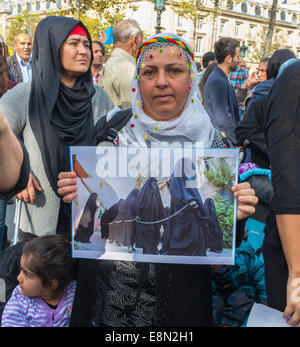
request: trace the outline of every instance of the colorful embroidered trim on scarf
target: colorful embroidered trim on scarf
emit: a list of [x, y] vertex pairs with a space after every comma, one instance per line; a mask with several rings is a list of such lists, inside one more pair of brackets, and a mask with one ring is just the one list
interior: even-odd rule
[[194, 57], [193, 53], [189, 47], [183, 42], [176, 38], [171, 37], [167, 36], [163, 36], [165, 37], [155, 37], [143, 43], [140, 46], [137, 52], [137, 58], [136, 56], [137, 61], [142, 52], [148, 45], [159, 42], [168, 42], [179, 45], [181, 47], [190, 55], [193, 61], [194, 61]]

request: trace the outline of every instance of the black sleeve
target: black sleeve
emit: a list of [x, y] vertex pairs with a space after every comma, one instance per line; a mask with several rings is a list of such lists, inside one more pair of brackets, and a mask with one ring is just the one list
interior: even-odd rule
[[235, 130], [236, 136], [238, 143], [238, 145], [242, 146], [247, 138], [250, 142], [250, 143], [265, 153], [266, 151], [266, 146], [265, 137], [262, 124], [263, 122], [265, 110], [266, 100], [266, 96], [263, 96], [251, 104], [248, 108], [242, 120]]
[[71, 315], [70, 326], [73, 327], [91, 327], [95, 325], [92, 318], [93, 314], [93, 310], [96, 300], [97, 277], [97, 273], [99, 270], [100, 261], [96, 259], [80, 259], [78, 265], [77, 282], [73, 306]]
[[30, 169], [30, 165], [28, 153], [22, 141], [20, 139], [19, 141], [23, 150], [23, 156], [24, 154], [22, 167], [21, 169], [20, 176], [19, 180], [15, 186], [11, 191], [6, 193], [1, 193], [0, 191], [0, 199], [5, 200], [7, 200], [11, 198], [27, 187], [29, 177]]
[[272, 177], [272, 182], [274, 189], [274, 210], [275, 214], [300, 214], [300, 181], [299, 177], [300, 171], [300, 62], [296, 62], [287, 67], [282, 73], [270, 92], [267, 104], [265, 129], [271, 167]]

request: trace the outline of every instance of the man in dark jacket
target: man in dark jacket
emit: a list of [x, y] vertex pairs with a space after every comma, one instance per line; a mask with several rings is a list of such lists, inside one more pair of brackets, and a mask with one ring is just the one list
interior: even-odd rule
[[205, 107], [214, 127], [219, 130], [224, 132], [229, 139], [235, 144], [236, 143], [235, 132], [235, 128], [239, 122], [239, 113], [238, 104], [232, 87], [228, 78], [229, 73], [235, 70], [241, 60], [239, 54], [240, 54], [239, 43], [237, 40], [230, 38], [222, 38], [215, 43], [215, 53], [218, 64], [209, 76], [205, 85], [204, 96]]
[[31, 67], [31, 59], [32, 43], [31, 39], [29, 35], [25, 33], [21, 33], [16, 36], [15, 41], [15, 53], [11, 56], [7, 58], [7, 62], [8, 68], [12, 73], [14, 77], [16, 83], [22, 82], [26, 82], [31, 81], [32, 76]]

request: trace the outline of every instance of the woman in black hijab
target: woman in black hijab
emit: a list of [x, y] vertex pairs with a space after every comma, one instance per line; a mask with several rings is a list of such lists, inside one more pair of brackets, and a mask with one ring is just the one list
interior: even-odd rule
[[[95, 92], [92, 82], [90, 66], [92, 61], [91, 40], [86, 27], [70, 18], [61, 19], [56, 17], [48, 17], [36, 29], [34, 44], [32, 55], [33, 63], [33, 76], [29, 104], [29, 115], [30, 123], [41, 151], [47, 175], [53, 189], [58, 190], [56, 185], [58, 173], [64, 168], [69, 168], [68, 155], [68, 145], [86, 144], [87, 135], [93, 123], [92, 116], [92, 105], [91, 100]], [[79, 50], [77, 55], [75, 49]]]
[[293, 63], [283, 71], [271, 90], [267, 100], [265, 120], [266, 139], [272, 171], [272, 183], [274, 190], [274, 194], [265, 228], [265, 237], [263, 247], [263, 252], [265, 264], [266, 283], [268, 306], [284, 312], [284, 317], [290, 325], [300, 327], [300, 250], [300, 182], [299, 178], [300, 164], [300, 61]]
[[27, 188], [16, 197], [32, 203], [22, 210], [20, 227], [22, 231], [31, 233], [40, 236], [46, 234], [59, 232], [69, 236], [71, 228], [70, 207], [62, 203], [57, 193], [57, 178], [59, 172], [69, 170], [70, 166], [68, 147], [75, 145], [87, 145], [90, 132], [95, 122], [109, 111], [113, 105], [103, 90], [93, 84], [91, 71], [92, 51], [92, 41], [87, 29], [80, 21], [70, 18], [51, 16], [42, 20], [36, 29], [32, 54], [32, 84], [22, 83], [1, 99], [0, 108], [10, 121], [12, 128], [17, 136], [22, 135], [29, 154], [31, 165], [31, 174]]

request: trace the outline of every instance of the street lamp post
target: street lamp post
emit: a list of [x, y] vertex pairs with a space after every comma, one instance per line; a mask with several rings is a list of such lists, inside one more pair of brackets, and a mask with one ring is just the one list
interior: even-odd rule
[[165, 8], [165, 0], [154, 0], [154, 3], [155, 9], [157, 12], [157, 21], [156, 34], [158, 34], [160, 33], [162, 28], [161, 25], [161, 14], [162, 12]]
[[216, 40], [217, 32], [217, 27], [218, 23], [217, 22], [218, 8], [219, 4], [219, 0], [214, 0], [213, 20], [212, 33], [211, 44], [211, 48], [213, 51], [214, 44]]
[[246, 53], [246, 51], [248, 48], [249, 47], [245, 46], [245, 41], [243, 41], [242, 46], [240, 48], [240, 57], [244, 58]]

